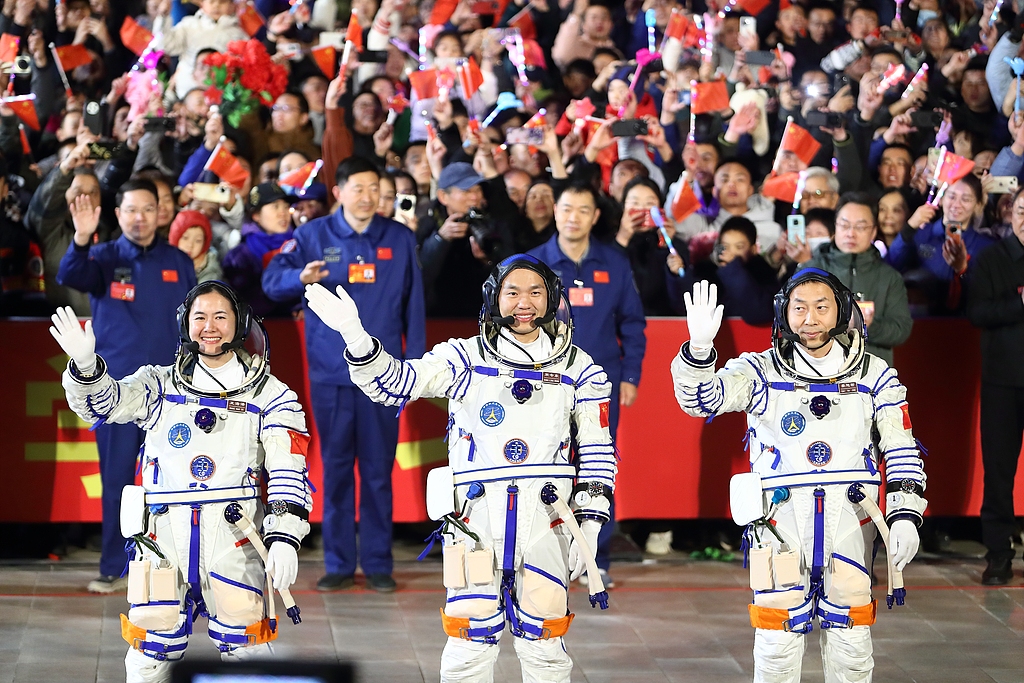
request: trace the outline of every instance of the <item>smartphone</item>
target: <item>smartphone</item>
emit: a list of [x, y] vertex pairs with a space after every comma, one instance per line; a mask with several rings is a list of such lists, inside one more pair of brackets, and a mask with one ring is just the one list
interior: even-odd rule
[[843, 87], [850, 85], [850, 78], [841, 72], [834, 75], [833, 82], [832, 94], [838, 93]]
[[177, 126], [177, 120], [167, 117], [146, 117], [144, 124], [144, 132], [172, 132], [176, 130]]
[[819, 127], [834, 128], [841, 127], [844, 122], [843, 115], [835, 112], [809, 111], [805, 117], [806, 124], [810, 127]]
[[911, 112], [911, 125], [918, 128], [932, 128], [940, 126], [943, 120], [943, 116], [941, 112], [930, 110], [920, 110]]
[[1016, 192], [1018, 185], [1018, 180], [1016, 176], [993, 176], [990, 181], [991, 184], [988, 190], [990, 194], [1006, 194]]
[[745, 60], [747, 65], [756, 66], [770, 66], [777, 58], [777, 54], [772, 51], [751, 51], [746, 53]]
[[905, 41], [909, 39], [910, 35], [910, 31], [906, 30], [895, 30], [887, 28], [883, 28], [881, 31], [881, 36], [884, 41], [888, 42]]
[[646, 209], [630, 209], [629, 212], [630, 217], [635, 221], [639, 219], [642, 215], [642, 219], [640, 222], [640, 226], [636, 229], [643, 230], [649, 230], [656, 227], [651, 211]]
[[380, 63], [382, 64], [387, 62], [388, 54], [387, 50], [365, 50], [358, 53], [358, 58], [360, 63]]
[[945, 224], [945, 231], [948, 236], [952, 236], [960, 234], [965, 228], [964, 224], [956, 222], [951, 221]]
[[84, 110], [83, 121], [89, 131], [95, 135], [101, 136], [105, 134], [106, 126], [106, 107], [98, 101], [90, 101], [86, 103]]
[[223, 186], [211, 183], [193, 183], [193, 199], [201, 201], [223, 204], [229, 203], [231, 197], [231, 190]]
[[318, 46], [322, 47], [327, 45], [333, 46], [338, 50], [343, 50], [344, 48], [346, 33], [342, 32], [323, 32], [319, 34]]
[[544, 143], [544, 130], [541, 128], [530, 128], [520, 127], [518, 128], [509, 128], [506, 132], [506, 144], [510, 145], [515, 144], [525, 144], [537, 146]]
[[396, 195], [395, 204], [395, 220], [405, 225], [409, 225], [415, 215], [416, 205], [416, 199], [415, 195], [401, 193]]
[[756, 17], [740, 17], [740, 35], [751, 35], [756, 36], [757, 32]]
[[89, 159], [98, 160], [108, 160], [121, 157], [125, 154], [125, 149], [123, 145], [114, 141], [98, 141], [89, 144]]
[[800, 214], [787, 216], [786, 226], [787, 232], [787, 238], [790, 243], [795, 245], [799, 243], [806, 244], [806, 228], [805, 217]]
[[648, 134], [648, 127], [647, 122], [641, 119], [627, 119], [612, 123], [610, 130], [613, 137], [632, 137]]
[[277, 42], [276, 53], [283, 55], [290, 60], [295, 60], [301, 58], [302, 54], [302, 48], [300, 44], [296, 42]]

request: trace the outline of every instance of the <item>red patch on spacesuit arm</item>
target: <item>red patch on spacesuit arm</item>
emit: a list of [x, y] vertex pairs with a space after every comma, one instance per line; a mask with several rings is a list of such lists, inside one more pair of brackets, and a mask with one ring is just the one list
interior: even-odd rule
[[911, 420], [909, 414], [909, 405], [905, 403], [901, 407], [903, 418], [903, 428], [906, 430], [912, 430], [912, 425]]
[[305, 457], [307, 453], [308, 447], [311, 437], [307, 434], [303, 434], [292, 430], [288, 430], [288, 433], [291, 439], [291, 453], [301, 455]]
[[610, 401], [600, 402], [599, 406], [600, 426], [603, 428], [609, 428], [609, 421]]

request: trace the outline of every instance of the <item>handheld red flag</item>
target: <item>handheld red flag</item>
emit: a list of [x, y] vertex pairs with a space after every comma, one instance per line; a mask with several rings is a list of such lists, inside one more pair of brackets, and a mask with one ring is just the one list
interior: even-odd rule
[[31, 147], [29, 143], [25, 128], [23, 124], [19, 124], [20, 140], [21, 138], [22, 150], [23, 154], [28, 157], [31, 157], [32, 153]]
[[807, 130], [790, 121], [787, 124], [779, 150], [780, 154], [785, 151], [792, 152], [806, 164], [810, 165], [821, 146]]
[[448, 22], [458, 5], [459, 0], [437, 0], [434, 4], [430, 17], [429, 24], [442, 25]]
[[511, 28], [515, 28], [519, 30], [523, 40], [535, 40], [537, 36], [537, 32], [535, 24], [528, 8], [525, 8], [510, 20], [507, 25]]
[[789, 203], [793, 203], [795, 199], [799, 173], [792, 172], [769, 178], [765, 181], [761, 189], [761, 195], [768, 198], [777, 199]]
[[313, 181], [323, 164], [323, 160], [318, 160], [309, 162], [301, 167], [290, 172], [278, 179], [278, 184], [283, 187], [291, 188], [299, 192], [305, 191]]
[[468, 99], [472, 97], [479, 89], [483, 84], [483, 77], [482, 72], [474, 57], [470, 56], [467, 61], [457, 67], [460, 84], [464, 97]]
[[361, 27], [355, 14], [353, 13], [350, 18], [350, 22], [347, 29], [345, 38], [346, 42], [351, 42], [357, 50], [363, 50], [363, 32]]
[[5, 63], [13, 63], [19, 53], [20, 41], [20, 37], [5, 33], [0, 38], [0, 62]]
[[696, 84], [695, 88], [691, 94], [692, 99], [691, 112], [695, 115], [715, 112], [729, 108], [729, 98], [725, 80], [716, 80]]
[[437, 82], [437, 69], [428, 69], [430, 70], [416, 71], [409, 73], [409, 81], [414, 93], [419, 100], [431, 99], [437, 97], [438, 93]]
[[4, 105], [10, 108], [21, 121], [35, 131], [40, 131], [40, 125], [34, 103], [36, 96], [33, 94], [9, 98], [3, 101]]
[[675, 9], [673, 10], [664, 34], [665, 39], [672, 38], [682, 41], [687, 29], [689, 21], [688, 17], [682, 12]]
[[65, 72], [71, 71], [79, 67], [91, 63], [92, 58], [85, 46], [81, 45], [69, 45], [65, 46], [56, 47], [56, 55], [60, 62], [61, 66]]
[[212, 172], [223, 182], [237, 189], [242, 189], [249, 177], [249, 172], [244, 169], [236, 157], [224, 147], [222, 139], [216, 147], [203, 168]]
[[941, 168], [937, 168], [936, 173], [937, 180], [940, 185], [944, 183], [951, 185], [957, 182], [970, 173], [974, 167], [974, 161], [970, 160], [947, 151], [944, 157]]
[[771, 0], [739, 0], [736, 4], [738, 7], [748, 14], [755, 17], [771, 4]]
[[686, 173], [684, 174], [679, 193], [672, 202], [670, 210], [673, 219], [677, 224], [699, 209], [701, 205], [700, 201], [695, 194]]
[[265, 24], [265, 21], [251, 1], [240, 4], [237, 11], [237, 18], [239, 25], [250, 37], [254, 37]]
[[153, 34], [148, 30], [139, 24], [131, 16], [126, 16], [124, 21], [120, 30], [120, 37], [124, 46], [138, 56], [142, 55], [153, 40]]
[[328, 79], [333, 79], [336, 73], [337, 59], [337, 51], [332, 44], [323, 46], [312, 48], [311, 55], [318, 67]]

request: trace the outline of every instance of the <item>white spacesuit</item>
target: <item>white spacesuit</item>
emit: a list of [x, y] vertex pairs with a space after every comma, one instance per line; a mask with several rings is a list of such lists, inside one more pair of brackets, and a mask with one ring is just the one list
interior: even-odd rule
[[[923, 464], [911, 428], [905, 389], [885, 362], [864, 352], [864, 324], [851, 294], [832, 274], [810, 268], [799, 271], [776, 297], [772, 349], [731, 360], [717, 373], [712, 342], [721, 320], [715, 287], [705, 282], [695, 285], [692, 301], [686, 294], [691, 340], [683, 345], [671, 366], [677, 400], [687, 414], [710, 419], [725, 412], [742, 411], [748, 413], [748, 441], [756, 509], [745, 534], [754, 593], [749, 620], [756, 629], [754, 651], [755, 681], [780, 683], [800, 680], [805, 635], [819, 620], [826, 682], [871, 681], [873, 662], [869, 627], [875, 620], [876, 603], [871, 596], [870, 556], [876, 523], [888, 542], [890, 571], [896, 578], [886, 602], [903, 604], [901, 570], [918, 550], [918, 527], [925, 509]], [[884, 459], [887, 488], [885, 522], [875, 503], [882, 482], [879, 461]], [[733, 515], [752, 501], [736, 499], [734, 478]]]
[[[519, 254], [500, 263], [485, 284], [480, 336], [441, 343], [420, 360], [397, 361], [362, 330], [355, 306], [339, 286], [337, 299], [321, 286], [306, 288], [311, 310], [344, 336], [352, 380], [374, 401], [396, 406], [423, 397], [447, 397], [449, 404], [448, 434], [450, 473], [446, 481], [432, 472], [427, 494], [428, 508], [439, 499], [448, 514], [435, 536], [443, 541], [444, 584], [448, 591], [441, 622], [449, 638], [441, 658], [441, 681], [492, 681], [501, 633], [509, 625], [526, 682], [569, 682], [572, 663], [561, 640], [573, 618], [567, 607], [567, 585], [587, 566], [592, 577], [598, 574], [592, 553], [601, 524], [606, 521], [616, 472], [615, 455], [608, 428], [610, 385], [602, 368], [571, 343], [572, 325], [558, 279], [541, 261]], [[532, 278], [546, 301], [532, 310], [525, 299], [510, 310], [500, 311], [499, 294], [522, 276]], [[606, 607], [607, 595], [598, 581], [591, 581], [592, 603]], [[535, 339], [515, 331], [529, 327]], [[532, 328], [515, 318], [533, 319]], [[571, 498], [572, 513], [564, 504]]]
[[[306, 474], [305, 453], [309, 439], [302, 409], [294, 393], [269, 373], [269, 351], [261, 323], [225, 284], [213, 282], [196, 286], [178, 312], [182, 344], [174, 367], [143, 366], [135, 374], [118, 381], [108, 375], [102, 358], [94, 354], [91, 327], [81, 330], [70, 309], [58, 311], [51, 331], [72, 358], [62, 378], [70, 407], [88, 422], [136, 423], [148, 432], [140, 455], [141, 487], [124, 487], [121, 512], [121, 532], [136, 545], [127, 570], [129, 613], [121, 616], [122, 636], [131, 646], [125, 658], [128, 681], [168, 681], [170, 662], [182, 658], [195, 616], [209, 616], [209, 635], [225, 659], [270, 655], [277, 630], [270, 575], [288, 604], [287, 587], [296, 577], [298, 544], [307, 532], [311, 499]], [[212, 332], [214, 323], [199, 322], [203, 336], [224, 334], [223, 345], [210, 354], [188, 327], [211, 300], [223, 308], [232, 308], [236, 317], [217, 316], [227, 332]], [[268, 510], [264, 517], [260, 481], [267, 478]], [[262, 521], [264, 536], [244, 531]], [[298, 608], [291, 607], [287, 614], [298, 624]], [[246, 351], [246, 341], [259, 350]]]

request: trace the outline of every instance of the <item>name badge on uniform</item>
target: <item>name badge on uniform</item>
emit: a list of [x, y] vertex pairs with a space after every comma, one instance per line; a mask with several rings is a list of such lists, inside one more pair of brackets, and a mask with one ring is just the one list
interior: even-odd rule
[[327, 263], [333, 263], [340, 262], [341, 258], [341, 247], [326, 247], [323, 251], [323, 260]]
[[348, 279], [348, 283], [360, 283], [371, 284], [375, 282], [375, 263], [353, 263], [349, 264]]
[[133, 284], [120, 282], [112, 282], [110, 286], [110, 298], [123, 301], [133, 302], [135, 298], [135, 285]]
[[570, 303], [571, 306], [581, 306], [588, 307], [594, 305], [594, 299], [593, 288], [587, 287], [572, 287], [568, 288]]
[[179, 281], [178, 274], [178, 270], [162, 270], [162, 280], [165, 282], [171, 282], [175, 283]]

